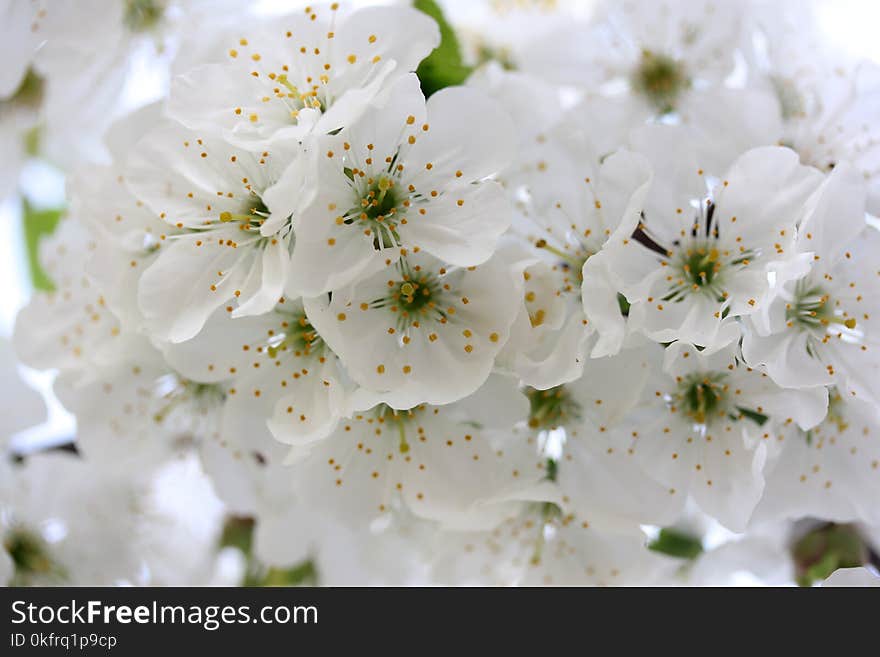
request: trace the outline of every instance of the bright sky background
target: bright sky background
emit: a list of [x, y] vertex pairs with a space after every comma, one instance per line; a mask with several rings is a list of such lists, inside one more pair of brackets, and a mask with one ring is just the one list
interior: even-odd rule
[[819, 0], [817, 8], [817, 17], [819, 24], [831, 43], [853, 56], [871, 59], [880, 63], [880, 37], [878, 37], [878, 25], [880, 25], [880, 2], [876, 0]]

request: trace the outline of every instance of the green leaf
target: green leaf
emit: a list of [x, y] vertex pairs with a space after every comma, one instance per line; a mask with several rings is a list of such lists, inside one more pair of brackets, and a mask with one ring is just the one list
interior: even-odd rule
[[678, 558], [685, 559], [694, 559], [702, 553], [703, 549], [701, 541], [697, 538], [675, 529], [665, 528], [660, 530], [657, 538], [647, 546], [650, 550]]
[[54, 284], [39, 263], [39, 243], [41, 238], [50, 234], [55, 230], [63, 210], [59, 208], [37, 210], [24, 198], [23, 205], [23, 226], [28, 260], [32, 283], [35, 289], [46, 291], [54, 291]]
[[462, 84], [472, 72], [473, 68], [465, 64], [462, 58], [460, 44], [454, 30], [445, 18], [440, 7], [435, 0], [415, 0], [414, 7], [432, 17], [438, 24], [441, 36], [441, 43], [427, 58], [422, 61], [417, 70], [423, 92], [426, 98], [443, 88]]

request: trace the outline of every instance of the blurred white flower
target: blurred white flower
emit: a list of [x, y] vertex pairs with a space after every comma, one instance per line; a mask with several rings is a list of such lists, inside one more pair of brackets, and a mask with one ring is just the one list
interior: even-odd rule
[[47, 412], [45, 402], [39, 393], [23, 381], [17, 369], [17, 361], [11, 345], [4, 339], [0, 338], [0, 371], [3, 377], [3, 393], [0, 399], [0, 445], [4, 445], [12, 435], [22, 430], [39, 424], [45, 420]]

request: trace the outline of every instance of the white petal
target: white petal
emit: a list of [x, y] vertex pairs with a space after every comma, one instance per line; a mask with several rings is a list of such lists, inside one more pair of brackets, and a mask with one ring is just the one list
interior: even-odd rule
[[212, 231], [217, 241], [197, 234], [180, 236], [162, 251], [157, 259], [144, 273], [140, 281], [138, 297], [140, 307], [156, 334], [173, 342], [180, 342], [195, 336], [215, 310], [235, 298], [235, 291], [241, 291], [248, 279], [258, 252], [249, 248], [249, 242], [242, 243], [235, 249], [220, 241], [241, 239], [241, 230], [230, 228], [225, 231]]
[[626, 322], [618, 302], [619, 286], [606, 263], [607, 255], [601, 252], [586, 260], [583, 270], [582, 301], [585, 315], [592, 328], [599, 334], [591, 354], [593, 358], [616, 354], [622, 346], [626, 331]]
[[232, 317], [241, 317], [251, 315], [258, 315], [268, 312], [277, 304], [283, 293], [288, 277], [288, 273], [290, 256], [288, 243], [290, 239], [289, 235], [282, 238], [270, 238], [269, 242], [264, 245], [258, 255], [254, 272], [259, 272], [261, 277], [254, 294], [244, 299], [232, 313]]
[[[379, 273], [350, 289], [334, 292], [331, 300], [321, 297], [304, 300], [306, 312], [320, 335], [339, 357], [355, 381], [394, 407], [407, 409], [423, 402], [443, 404], [465, 397], [479, 387], [489, 375], [495, 356], [505, 343], [515, 316], [520, 290], [510, 283], [510, 269], [498, 258], [469, 270], [446, 269], [436, 260], [421, 254], [406, 256], [410, 267], [420, 267], [423, 274], [432, 274], [440, 284], [448, 282], [450, 290], [435, 289], [439, 305], [402, 330], [399, 321], [410, 322], [394, 310], [399, 305], [392, 302], [376, 308], [373, 304], [396, 290], [402, 279], [396, 266]], [[441, 309], [446, 319], [437, 314]]]
[[[479, 90], [466, 87], [448, 87], [431, 96], [427, 105], [427, 124], [430, 128], [418, 136], [415, 144], [405, 157], [406, 169], [415, 173], [410, 181], [418, 190], [438, 189], [436, 180], [447, 186], [454, 184], [463, 185], [498, 172], [510, 163], [516, 143], [514, 124], [503, 108]], [[430, 170], [426, 169], [428, 162], [433, 166]], [[456, 177], [456, 171], [461, 171], [463, 175]]]
[[880, 587], [880, 577], [863, 566], [858, 568], [841, 568], [837, 570], [823, 582], [822, 587]]
[[419, 216], [409, 212], [409, 223], [401, 229], [407, 241], [454, 265], [467, 266], [480, 264], [489, 259], [494, 252], [497, 241], [510, 225], [512, 209], [504, 191], [497, 183], [489, 181], [477, 186], [448, 192], [427, 206], [425, 215]]
[[313, 364], [314, 372], [290, 380], [284, 388], [285, 394], [278, 399], [268, 424], [269, 428], [276, 439], [290, 445], [301, 446], [326, 437], [335, 429], [346, 406], [346, 393], [337, 370], [334, 356], [320, 369], [317, 362]]

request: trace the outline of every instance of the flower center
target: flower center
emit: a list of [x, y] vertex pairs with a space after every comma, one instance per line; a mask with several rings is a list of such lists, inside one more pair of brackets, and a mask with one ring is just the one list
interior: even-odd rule
[[46, 542], [38, 535], [21, 526], [15, 526], [7, 532], [2, 543], [13, 562], [15, 572], [12, 583], [27, 583], [31, 576], [44, 576], [53, 572], [56, 568], [51, 560]]
[[516, 71], [517, 67], [509, 48], [503, 46], [497, 47], [482, 40], [478, 45], [477, 50], [477, 58], [478, 66], [492, 61], [496, 62], [506, 71]]
[[249, 231], [251, 230], [258, 231], [270, 214], [268, 209], [260, 197], [252, 193], [253, 196], [247, 209], [241, 213], [222, 212], [219, 216], [220, 221], [224, 223], [235, 222], [239, 222], [239, 226], [242, 230]]
[[703, 425], [709, 423], [713, 417], [727, 414], [727, 407], [725, 400], [727, 387], [724, 383], [725, 375], [721, 373], [713, 373], [709, 374], [694, 374], [681, 381], [674, 397], [679, 406], [695, 423]]
[[[400, 200], [394, 187], [395, 179], [383, 174], [376, 180], [371, 179], [367, 181], [366, 190], [358, 193], [358, 199], [355, 205], [338, 221], [347, 225], [360, 225], [367, 236], [372, 235], [374, 247], [378, 250], [400, 245], [400, 238], [397, 232], [397, 208]], [[359, 173], [346, 168], [345, 173], [357, 185]]]
[[[820, 426], [824, 428], [830, 425], [829, 429], [832, 434], [836, 432], [841, 434], [849, 429], [850, 425], [846, 416], [846, 408], [841, 394], [836, 386], [828, 386], [828, 410], [825, 418]], [[812, 444], [815, 428], [804, 432], [805, 437], [808, 445]]]
[[[321, 112], [325, 112], [327, 105], [327, 101], [321, 97], [320, 86], [312, 83], [311, 78], [307, 81], [308, 91], [301, 92], [299, 88], [291, 83], [286, 74], [281, 74], [276, 77], [276, 81], [283, 85], [287, 89], [287, 93], [279, 92], [280, 96], [292, 100], [295, 107], [315, 109]], [[321, 82], [326, 85], [327, 81], [326, 76], [321, 76]], [[290, 116], [297, 117], [297, 111], [293, 111]]]
[[574, 252], [568, 252], [569, 244], [561, 249], [549, 244], [546, 239], [540, 239], [535, 242], [535, 247], [547, 251], [560, 259], [560, 266], [563, 272], [561, 291], [580, 293], [580, 287], [583, 281], [582, 273], [584, 265], [594, 252], [581, 243], [574, 247]]
[[155, 26], [162, 17], [164, 9], [161, 2], [154, 0], [126, 0], [124, 10], [123, 21], [126, 27], [133, 32], [140, 32], [148, 30]]
[[577, 420], [581, 417], [581, 408], [564, 386], [560, 385], [546, 390], [539, 390], [532, 388], [526, 388], [525, 393], [529, 401], [530, 407], [528, 424], [531, 428], [539, 430], [548, 430], [563, 426]]
[[420, 278], [409, 280], [399, 283], [397, 291], [395, 294], [404, 312], [411, 314], [421, 313], [423, 309], [432, 304], [432, 293], [436, 287], [436, 282], [433, 276], [429, 275], [425, 275]]
[[690, 80], [682, 63], [668, 56], [644, 50], [640, 62], [633, 76], [632, 82], [634, 89], [646, 96], [662, 115], [673, 111], [677, 100], [682, 91], [690, 87]]
[[[425, 405], [420, 405], [410, 409], [404, 410], [395, 409], [383, 403], [379, 403], [372, 411], [374, 417], [367, 420], [369, 422], [376, 422], [381, 425], [391, 426], [397, 428], [399, 441], [398, 448], [401, 453], [406, 454], [410, 449], [406, 434], [407, 427], [415, 417], [425, 410]], [[420, 428], [418, 431], [420, 433], [424, 430]]]
[[669, 247], [659, 243], [652, 237], [644, 216], [632, 235], [632, 239], [661, 257], [661, 264], [677, 274], [667, 276], [669, 291], [661, 300], [679, 302], [693, 292], [706, 294], [720, 303], [725, 301], [729, 295], [724, 288], [726, 274], [749, 266], [754, 259], [760, 257], [760, 251], [739, 246], [734, 252], [724, 249], [720, 228], [714, 219], [715, 203], [710, 199], [701, 202], [688, 235], [681, 240], [675, 239]]
[[711, 287], [722, 269], [719, 253], [716, 248], [705, 245], [701, 245], [684, 250], [680, 255], [680, 266], [682, 273], [693, 289]]
[[397, 201], [395, 192], [393, 188], [394, 182], [392, 178], [385, 176], [381, 176], [377, 182], [370, 187], [361, 202], [362, 207], [369, 220], [376, 221], [381, 221], [393, 214], [396, 210]]
[[157, 391], [160, 397], [165, 403], [153, 414], [153, 419], [157, 424], [161, 424], [173, 414], [175, 410], [183, 406], [183, 416], [196, 416], [205, 415], [220, 407], [225, 398], [225, 393], [222, 387], [216, 384], [199, 383], [185, 379], [175, 374], [171, 374], [157, 381]]
[[796, 283], [793, 300], [786, 307], [786, 320], [789, 327], [797, 327], [806, 330], [814, 330], [818, 329], [824, 332], [829, 326], [834, 325], [842, 326], [850, 330], [854, 330], [857, 324], [856, 319], [851, 317], [847, 318], [844, 313], [839, 315], [834, 312], [829, 296], [820, 286], [811, 284], [804, 279]]
[[279, 352], [290, 351], [297, 357], [309, 356], [322, 357], [326, 349], [326, 345], [321, 337], [310, 323], [304, 312], [290, 313], [290, 317], [282, 322], [283, 333], [271, 337], [267, 352], [272, 359], [276, 358]]
[[740, 254], [734, 259], [727, 258], [715, 245], [712, 240], [696, 240], [690, 242], [687, 246], [679, 245], [677, 250], [671, 254], [670, 268], [679, 275], [670, 278], [672, 284], [668, 293], [662, 300], [667, 301], [680, 301], [692, 293], [704, 294], [719, 302], [723, 302], [729, 296], [724, 287], [725, 281], [725, 273], [730, 271], [731, 266], [747, 267], [754, 254], [751, 250]]
[[695, 373], [679, 379], [676, 391], [670, 395], [665, 396], [666, 402], [672, 412], [680, 411], [695, 424], [704, 428], [708, 426], [717, 418], [726, 418], [733, 421], [747, 419], [761, 426], [769, 419], [760, 406], [755, 409], [737, 405], [728, 397], [727, 372], [712, 372], [710, 373]]
[[845, 407], [842, 396], [836, 386], [831, 386], [829, 389], [829, 399], [827, 415], [825, 421], [834, 424], [839, 432], [844, 432], [849, 428], [849, 424], [845, 416]]
[[786, 121], [802, 117], [804, 116], [806, 112], [804, 98], [799, 92], [792, 80], [776, 75], [771, 75], [770, 81], [773, 88], [779, 101], [782, 117]]
[[372, 302], [370, 306], [374, 308], [386, 308], [397, 316], [398, 330], [405, 330], [412, 326], [418, 327], [419, 322], [429, 320], [446, 324], [449, 314], [454, 313], [454, 308], [445, 308], [443, 304], [450, 287], [441, 283], [437, 274], [422, 270], [420, 266], [413, 266], [404, 259], [399, 260], [397, 267], [402, 277], [396, 281], [392, 280], [388, 282], [389, 294]]

